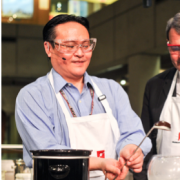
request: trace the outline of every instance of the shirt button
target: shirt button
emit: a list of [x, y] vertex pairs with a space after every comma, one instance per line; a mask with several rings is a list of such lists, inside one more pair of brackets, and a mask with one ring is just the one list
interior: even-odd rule
[[81, 100], [79, 100], [79, 103], [81, 103]]
[[71, 86], [71, 84], [67, 84], [70, 86]]

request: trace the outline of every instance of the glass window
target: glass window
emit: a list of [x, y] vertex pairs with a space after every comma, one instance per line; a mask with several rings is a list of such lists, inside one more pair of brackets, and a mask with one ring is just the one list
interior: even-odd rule
[[27, 19], [32, 18], [34, 9], [34, 0], [2, 0], [2, 16], [5, 17], [11, 17], [16, 18]]
[[117, 0], [82, 0], [84, 1], [78, 0], [51, 0], [51, 4], [49, 18], [50, 19], [55, 16], [59, 14], [74, 14], [74, 15], [86, 17], [98, 11], [104, 7], [110, 4], [111, 4]]

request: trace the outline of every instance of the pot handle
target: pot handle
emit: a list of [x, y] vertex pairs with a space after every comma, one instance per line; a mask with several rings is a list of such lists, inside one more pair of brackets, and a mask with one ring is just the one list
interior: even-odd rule
[[68, 176], [68, 175], [70, 171], [70, 167], [67, 165], [50, 165], [48, 170], [49, 170], [50, 175], [54, 178], [57, 179], [63, 179]]

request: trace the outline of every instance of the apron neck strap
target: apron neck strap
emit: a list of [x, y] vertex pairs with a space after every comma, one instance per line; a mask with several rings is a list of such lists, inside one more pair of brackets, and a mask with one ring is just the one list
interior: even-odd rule
[[[112, 111], [106, 98], [105, 98], [101, 100], [101, 102], [105, 109], [106, 113], [111, 114], [112, 114]], [[100, 90], [97, 86], [92, 79], [91, 77], [91, 81], [93, 85], [95, 92], [98, 97], [101, 97], [104, 96]], [[98, 98], [100, 99], [102, 98]]]
[[174, 75], [172, 83], [168, 94], [167, 99], [171, 98], [173, 94], [174, 89], [176, 85], [177, 80], [178, 70], [174, 73], [176, 74]]
[[50, 83], [53, 89], [57, 99], [63, 111], [66, 118], [66, 119], [71, 117], [63, 101], [62, 97], [59, 92], [57, 94], [55, 91], [53, 77], [52, 72], [52, 68], [48, 76]]

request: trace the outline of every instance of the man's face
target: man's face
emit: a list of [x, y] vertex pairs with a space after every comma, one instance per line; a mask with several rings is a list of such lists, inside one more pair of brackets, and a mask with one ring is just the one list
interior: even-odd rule
[[[176, 45], [180, 45], [180, 35], [174, 30], [176, 29], [171, 28], [171, 30], [169, 32], [169, 44]], [[180, 51], [171, 52], [170, 50], [170, 55], [172, 63], [176, 69], [178, 69], [180, 72]]]
[[[81, 48], [80, 46], [75, 53], [63, 53], [59, 51], [55, 48], [50, 47], [51, 51], [50, 55], [51, 61], [53, 67], [66, 81], [74, 79], [82, 78], [86, 70], [89, 65], [92, 55], [92, 51], [84, 53]], [[82, 44], [82, 40], [89, 39], [89, 34], [86, 28], [82, 25], [76, 22], [66, 22], [66, 23], [58, 25], [55, 28], [56, 36], [56, 40], [60, 39], [63, 40], [76, 40], [72, 43], [78, 44]], [[67, 59], [65, 60], [61, 59], [63, 58]]]

